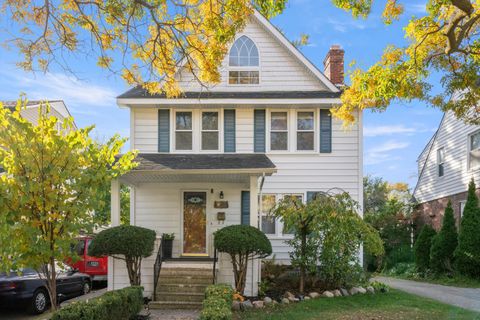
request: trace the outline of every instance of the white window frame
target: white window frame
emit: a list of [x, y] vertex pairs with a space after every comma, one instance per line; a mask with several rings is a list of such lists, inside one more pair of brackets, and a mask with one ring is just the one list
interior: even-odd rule
[[[172, 122], [173, 134], [171, 135], [172, 137], [172, 148], [174, 152], [181, 153], [191, 153], [195, 152], [195, 134], [194, 136], [195, 128], [195, 113], [193, 109], [176, 109], [173, 113]], [[176, 133], [179, 132], [191, 132], [192, 138], [192, 147], [190, 150], [178, 149], [177, 151], [176, 140]], [[182, 112], [190, 112], [192, 117], [192, 126], [191, 130], [177, 130], [176, 124], [176, 119], [177, 113], [181, 113]]]
[[[437, 157], [436, 174], [437, 178], [443, 178], [445, 175], [445, 148], [443, 147], [439, 147], [437, 150]], [[441, 162], [440, 160], [440, 156], [441, 152], [443, 158]], [[442, 167], [442, 175], [440, 175], [440, 167]]]
[[[471, 170], [476, 170], [480, 169], [480, 164], [476, 166], [472, 166], [472, 152], [475, 150], [472, 150], [472, 144], [471, 142], [472, 136], [479, 134], [480, 134], [480, 130], [478, 130], [473, 132], [468, 135], [467, 145], [468, 155], [467, 154], [468, 160], [468, 169]], [[478, 149], [479, 151], [480, 153], [480, 149]]]
[[[318, 132], [317, 127], [318, 123], [317, 118], [318, 112], [314, 109], [296, 109], [295, 111], [294, 128], [294, 142], [295, 152], [304, 153], [312, 153], [317, 151], [317, 138]], [[313, 132], [313, 149], [309, 150], [298, 150], [297, 132]], [[312, 112], [313, 114], [313, 129], [311, 130], [298, 130], [298, 113], [301, 112]]]
[[[203, 110], [202, 108], [199, 113], [199, 123], [200, 131], [198, 149], [199, 147], [200, 152], [220, 152], [222, 149], [221, 140], [222, 142], [221, 135], [221, 131], [222, 133], [221, 126], [222, 128], [223, 119], [221, 115], [222, 114], [221, 110], [217, 109], [207, 109]], [[202, 120], [204, 111], [205, 112], [213, 112], [217, 113], [218, 117], [218, 123], [217, 130], [211, 130], [203, 129], [203, 122]], [[206, 132], [217, 132], [218, 134], [217, 139], [218, 139], [217, 143], [218, 147], [217, 149], [213, 149], [205, 150], [202, 148], [203, 140], [203, 133]]]
[[[228, 66], [226, 74], [226, 82], [227, 86], [238, 87], [256, 87], [261, 85], [262, 83], [261, 65], [262, 65], [260, 48], [254, 39], [248, 35], [244, 33], [239, 33], [235, 38], [228, 52], [227, 58]], [[258, 53], [258, 66], [230, 66], [230, 52], [232, 48], [234, 43], [243, 36], [245, 36], [253, 42], [257, 49]], [[254, 71], [258, 72], [258, 84], [231, 84], [229, 80], [230, 78], [230, 71]]]
[[[267, 149], [269, 153], [285, 153], [290, 151], [291, 145], [291, 123], [290, 110], [282, 109], [271, 109], [267, 110]], [[272, 150], [271, 147], [271, 134], [272, 130], [271, 126], [271, 119], [272, 121], [271, 113], [281, 112], [286, 113], [287, 119], [287, 129], [285, 130], [273, 130], [275, 132], [286, 132], [287, 140], [287, 148], [283, 150]]]

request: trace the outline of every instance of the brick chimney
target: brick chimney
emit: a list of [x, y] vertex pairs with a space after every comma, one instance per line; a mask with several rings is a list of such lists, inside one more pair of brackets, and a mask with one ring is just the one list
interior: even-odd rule
[[344, 51], [340, 45], [332, 45], [324, 60], [324, 73], [330, 80], [334, 84], [338, 86], [344, 86]]

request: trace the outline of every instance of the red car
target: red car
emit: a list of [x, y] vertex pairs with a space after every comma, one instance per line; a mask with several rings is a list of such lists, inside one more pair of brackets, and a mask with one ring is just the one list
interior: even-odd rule
[[92, 281], [107, 281], [108, 267], [108, 257], [94, 257], [88, 255], [88, 249], [93, 238], [92, 236], [84, 236], [77, 238], [78, 242], [75, 248], [76, 253], [80, 258], [80, 260], [74, 263], [69, 261], [69, 265], [78, 270], [79, 272], [90, 275]]

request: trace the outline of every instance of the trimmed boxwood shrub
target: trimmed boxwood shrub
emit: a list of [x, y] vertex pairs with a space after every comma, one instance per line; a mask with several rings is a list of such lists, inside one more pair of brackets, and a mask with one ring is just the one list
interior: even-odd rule
[[265, 234], [256, 228], [246, 225], [233, 225], [222, 228], [214, 233], [214, 244], [215, 248], [222, 252], [229, 254], [230, 256], [233, 267], [235, 282], [235, 288], [238, 293], [243, 294], [245, 286], [248, 261], [257, 258], [264, 258], [268, 256], [272, 253], [272, 246]]
[[432, 245], [430, 251], [430, 259], [431, 257], [430, 266], [435, 273], [452, 272], [453, 270], [453, 262], [454, 252], [457, 246], [458, 241], [457, 238], [457, 233], [452, 205], [450, 200], [445, 211], [440, 232], [432, 239]]
[[85, 301], [78, 302], [74, 302], [59, 310], [52, 316], [51, 320], [129, 320], [139, 313], [142, 309], [144, 303], [143, 294], [143, 288], [136, 286], [107, 292], [102, 296]]
[[436, 234], [435, 230], [431, 226], [427, 224], [423, 226], [414, 246], [415, 263], [418, 271], [421, 272], [426, 272], [430, 267], [430, 251], [432, 239]]
[[137, 286], [141, 284], [141, 262], [143, 258], [151, 256], [153, 252], [156, 235], [155, 231], [137, 226], [123, 225], [121, 226], [113, 227], [102, 231], [94, 238], [89, 248], [89, 255], [94, 256], [110, 256], [114, 258], [124, 260], [126, 265], [131, 286]]
[[233, 298], [234, 291], [230, 285], [224, 284], [217, 284], [208, 286], [205, 291], [205, 299], [202, 305], [202, 309], [200, 317], [201, 320], [228, 320], [232, 319], [232, 313], [231, 309]]
[[458, 239], [458, 245], [454, 253], [456, 270], [461, 274], [476, 278], [480, 278], [480, 214], [479, 201], [475, 193], [476, 187], [474, 180], [472, 179], [469, 185], [467, 199], [461, 221]]

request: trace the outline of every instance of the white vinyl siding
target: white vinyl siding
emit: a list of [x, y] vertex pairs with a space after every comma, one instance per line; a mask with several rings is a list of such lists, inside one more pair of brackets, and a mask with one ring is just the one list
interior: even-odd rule
[[[476, 168], [469, 168], [469, 139], [471, 134], [479, 130], [480, 126], [468, 125], [461, 121], [455, 118], [453, 113], [446, 113], [435, 138], [431, 143], [430, 149], [422, 154], [419, 165], [423, 170], [414, 193], [415, 198], [419, 204], [421, 203], [464, 192], [466, 191], [469, 182], [473, 177], [476, 181], [480, 181], [480, 167]], [[442, 147], [445, 149], [444, 177], [441, 179], [438, 178], [437, 150]]]
[[[260, 79], [259, 84], [228, 84], [229, 63], [227, 54], [220, 69], [220, 73], [222, 78], [219, 84], [209, 86], [209, 91], [256, 91], [260, 90], [267, 91], [279, 91], [324, 90], [328, 90], [325, 85], [315, 78], [311, 72], [304, 66], [280, 43], [263, 27], [253, 18], [252, 18], [243, 31], [237, 37], [245, 35], [254, 41], [258, 48], [260, 59], [259, 75]], [[203, 89], [192, 74], [185, 70], [178, 77], [181, 87], [186, 91], [200, 91]]]

